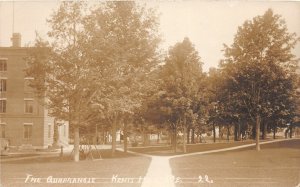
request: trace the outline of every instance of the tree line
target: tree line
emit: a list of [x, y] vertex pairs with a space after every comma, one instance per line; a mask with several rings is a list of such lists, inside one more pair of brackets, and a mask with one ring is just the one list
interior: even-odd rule
[[167, 53], [160, 49], [161, 37], [159, 30], [159, 16], [155, 10], [138, 4], [134, 2], [100, 2], [91, 7], [83, 2], [62, 2], [60, 6], [47, 21], [51, 28], [46, 39], [37, 36], [34, 46], [30, 48], [27, 60], [28, 66], [26, 70], [27, 75], [33, 77], [31, 84], [43, 103], [49, 110], [49, 114], [59, 120], [68, 121], [74, 140], [74, 161], [79, 161], [79, 152], [80, 136], [86, 132], [94, 133], [99, 123], [111, 131], [112, 139], [112, 156], [116, 149], [116, 130], [122, 129], [124, 136], [124, 150], [127, 151], [127, 144], [128, 129], [146, 129], [151, 126], [160, 129], [165, 129], [172, 134], [172, 144], [175, 151], [177, 144], [177, 135], [179, 131], [183, 133], [183, 151], [186, 152], [186, 144], [189, 140], [190, 131], [194, 133], [206, 131], [206, 126], [212, 127], [215, 141], [215, 127], [220, 126], [235, 127], [235, 139], [238, 140], [245, 131], [247, 125], [257, 129], [255, 130], [258, 151], [260, 130], [273, 129], [275, 134], [277, 128], [289, 124], [294, 125], [299, 114], [298, 101], [299, 76], [296, 72], [298, 61], [291, 51], [299, 40], [295, 33], [289, 33], [283, 18], [269, 9], [262, 15], [246, 21], [243, 25], [239, 27], [233, 42], [230, 46], [224, 45], [224, 58], [220, 60], [219, 68], [211, 68], [207, 74], [202, 69], [203, 63], [200, 56], [192, 42], [187, 38], [170, 47]]

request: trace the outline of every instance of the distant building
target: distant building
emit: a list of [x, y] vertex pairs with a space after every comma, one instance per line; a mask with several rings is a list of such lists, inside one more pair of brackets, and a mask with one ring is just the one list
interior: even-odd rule
[[[48, 112], [46, 108], [40, 104], [39, 100], [35, 95], [34, 90], [28, 86], [30, 81], [34, 77], [26, 77], [24, 70], [26, 66], [25, 58], [28, 51], [28, 47], [21, 47], [21, 35], [18, 33], [14, 33], [12, 39], [12, 47], [0, 47], [0, 138], [4, 138], [8, 140], [9, 146], [13, 147], [26, 148], [30, 147], [33, 148], [47, 148], [48, 146], [53, 144], [54, 128], [54, 118], [48, 116]], [[68, 144], [68, 124], [61, 124], [57, 130], [59, 135], [59, 140], [64, 144]]]

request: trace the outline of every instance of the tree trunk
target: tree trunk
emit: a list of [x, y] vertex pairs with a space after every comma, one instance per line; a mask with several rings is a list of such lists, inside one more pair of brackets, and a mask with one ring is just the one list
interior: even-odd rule
[[142, 129], [142, 134], [143, 146], [146, 146], [146, 139], [145, 130], [143, 126]]
[[202, 142], [202, 133], [199, 134], [199, 140], [201, 144]]
[[175, 150], [174, 141], [175, 141], [174, 138], [174, 130], [171, 130], [171, 134], [169, 135], [170, 137], [170, 144], [172, 148], [172, 150]]
[[256, 128], [252, 127], [252, 134], [251, 135], [253, 140], [257, 139], [256, 138]]
[[186, 140], [187, 129], [185, 125], [183, 128], [183, 153], [186, 153], [186, 141], [185, 138]]
[[237, 136], [238, 134], [237, 140], [240, 141], [241, 141], [241, 123], [238, 123], [238, 132]]
[[192, 129], [191, 142], [193, 144], [195, 144], [195, 129], [193, 127]]
[[266, 133], [267, 135], [266, 130], [267, 130], [266, 125], [265, 123], [262, 123], [262, 139], [265, 140], [266, 138]]
[[143, 133], [142, 131], [143, 137], [143, 146], [145, 146], [149, 145], [148, 136], [148, 134], [145, 128], [143, 126]]
[[213, 138], [214, 144], [216, 141], [216, 134], [215, 123], [213, 121]]
[[262, 121], [260, 124], [260, 130], [261, 134], [262, 134], [260, 138], [262, 139], [260, 140], [264, 140], [264, 124]]
[[159, 144], [160, 134], [160, 132], [158, 132], [157, 135], [157, 144]]
[[96, 145], [98, 145], [98, 126], [96, 123], [95, 128], [95, 138], [93, 143]]
[[238, 129], [237, 125], [239, 124], [235, 123], [237, 124], [234, 124], [234, 141], [238, 141]]
[[290, 138], [292, 138], [292, 135], [293, 129], [292, 125], [290, 125]]
[[127, 153], [128, 146], [127, 137], [127, 122], [124, 122], [123, 136], [124, 146], [124, 152]]
[[187, 128], [187, 144], [191, 143], [190, 142], [190, 128]]
[[117, 121], [116, 116], [114, 120], [115, 121], [113, 121], [111, 133], [112, 139], [111, 154], [112, 158], [113, 157], [115, 156], [116, 146], [116, 135]]
[[183, 153], [186, 153], [186, 139], [185, 141], [187, 131], [186, 122], [186, 118], [184, 115], [183, 124]]
[[221, 126], [219, 124], [219, 142], [221, 138], [222, 140], [223, 138], [223, 134], [221, 130]]
[[260, 118], [257, 114], [256, 119], [256, 150], [259, 151], [260, 151], [260, 145], [259, 143], [260, 139], [259, 141], [260, 135]]
[[109, 138], [110, 132], [111, 131], [106, 130], [105, 133], [105, 144], [108, 144], [110, 140]]
[[174, 153], [178, 152], [177, 151], [177, 130], [176, 126], [174, 132], [173, 137], [173, 141]]
[[74, 130], [74, 156], [73, 158], [75, 162], [78, 162], [79, 160], [79, 140], [80, 142], [79, 135], [79, 126], [77, 125], [75, 125]]
[[231, 126], [227, 125], [227, 140], [229, 143], [230, 136], [229, 138], [230, 134], [230, 127]]
[[277, 128], [277, 124], [274, 125], [273, 134], [273, 139], [276, 139], [276, 134]]
[[143, 146], [148, 146], [150, 143], [150, 139], [149, 135], [145, 129], [144, 127], [143, 129]]

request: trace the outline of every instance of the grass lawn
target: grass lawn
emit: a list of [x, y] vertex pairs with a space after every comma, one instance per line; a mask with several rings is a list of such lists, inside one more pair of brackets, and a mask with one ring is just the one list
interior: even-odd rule
[[[5, 162], [1, 163], [1, 187], [14, 187], [38, 186], [42, 187], [47, 186], [62, 186], [66, 187], [73, 186], [93, 186], [124, 187], [130, 186], [137, 187], [142, 184], [136, 182], [133, 184], [124, 182], [123, 184], [116, 183], [112, 183], [112, 179], [113, 175], [117, 175], [122, 178], [138, 178], [145, 175], [149, 166], [151, 160], [150, 158], [137, 156], [117, 151], [114, 158], [110, 158], [110, 150], [105, 151], [101, 151], [101, 153], [103, 160], [86, 160], [75, 163], [70, 159], [70, 155], [61, 159], [57, 157], [39, 158]], [[48, 176], [52, 176], [55, 178], [69, 177], [74, 178], [78, 177], [85, 178], [96, 178], [96, 184], [47, 184], [46, 181]], [[42, 184], [34, 183], [25, 183], [25, 179], [28, 173], [36, 177], [41, 178]]]
[[1, 161], [2, 160], [4, 160], [12, 158], [19, 158], [28, 157], [37, 156], [40, 154], [10, 154], [12, 155], [8, 155], [2, 156], [4, 155], [0, 156]]
[[135, 147], [129, 148], [129, 150], [135, 152], [139, 153], [143, 153], [153, 155], [157, 155], [161, 156], [172, 155], [174, 154], [172, 150], [171, 146], [165, 145], [167, 146], [157, 146], [141, 147]]
[[[242, 187], [246, 186], [257, 187], [296, 187], [300, 182], [300, 140], [297, 139], [287, 141], [261, 145], [262, 150], [258, 152], [252, 147], [231, 151], [216, 153], [182, 157], [170, 159], [170, 163], [172, 168], [173, 175], [181, 177], [183, 183], [176, 185], [181, 187], [186, 186], [202, 186], [225, 187]], [[213, 180], [212, 184], [205, 182], [205, 175], [207, 175], [209, 180]], [[202, 176], [204, 183], [198, 184], [199, 176]]]
[[[192, 144], [188, 144], [187, 147], [187, 153], [191, 153], [219, 149], [232, 147], [249, 144], [256, 142], [253, 140], [248, 140], [246, 141], [226, 142], [218, 143], [220, 142], [214, 143], [208, 143]], [[182, 149], [182, 145], [178, 145], [178, 150], [175, 154], [171, 147], [172, 146], [161, 146], [143, 147], [131, 148], [128, 150], [136, 152], [148, 154], [158, 156], [167, 156], [178, 155], [183, 154]]]

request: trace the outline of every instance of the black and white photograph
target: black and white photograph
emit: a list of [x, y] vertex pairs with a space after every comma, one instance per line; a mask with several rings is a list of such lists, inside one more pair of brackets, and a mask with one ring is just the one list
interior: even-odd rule
[[95, 0], [0, 0], [0, 144], [1, 148], [0, 165], [0, 187], [289, 187], [300, 187], [300, 0], [147, 0], [125, 1]]

